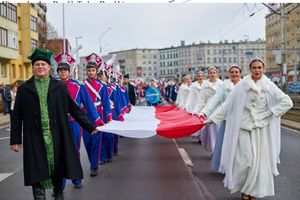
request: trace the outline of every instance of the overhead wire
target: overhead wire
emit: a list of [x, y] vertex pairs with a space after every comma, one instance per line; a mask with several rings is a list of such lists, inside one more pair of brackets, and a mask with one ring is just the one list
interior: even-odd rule
[[219, 34], [222, 33], [222, 32], [236, 16], [241, 10], [244, 6], [244, 3], [242, 6], [238, 8], [237, 13], [236, 11], [233, 15], [225, 24], [218, 32], [215, 33], [217, 34], [214, 34], [215, 36], [212, 41], [214, 41]]
[[242, 24], [252, 17], [257, 13], [259, 12], [264, 8], [266, 8], [262, 6], [262, 7], [259, 8], [254, 12], [249, 15], [248, 13], [248, 17], [243, 19], [242, 21], [233, 26], [232, 27], [231, 29], [226, 32], [226, 33], [222, 35], [223, 37], [227, 35], [229, 33], [237, 28]]

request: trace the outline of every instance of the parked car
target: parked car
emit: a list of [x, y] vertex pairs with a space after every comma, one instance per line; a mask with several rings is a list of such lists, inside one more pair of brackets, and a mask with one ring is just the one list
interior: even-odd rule
[[288, 87], [288, 92], [291, 93], [300, 93], [300, 81], [295, 81], [297, 82], [291, 82]]

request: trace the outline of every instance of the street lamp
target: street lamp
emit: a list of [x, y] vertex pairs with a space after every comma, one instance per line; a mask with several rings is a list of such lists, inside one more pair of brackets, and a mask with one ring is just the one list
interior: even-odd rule
[[[79, 36], [75, 38], [76, 40], [76, 47], [78, 47], [78, 40], [82, 38], [82, 36]], [[78, 62], [79, 56], [79, 51], [77, 51], [76, 58], [77, 63]]]
[[102, 51], [101, 40], [104, 35], [110, 30], [113, 28], [111, 27], [108, 28], [104, 31], [102, 33], [99, 38], [99, 53], [101, 56]]
[[[74, 69], [75, 77], [73, 78], [78, 79], [78, 72], [79, 58], [79, 49], [76, 53], [76, 63], [75, 67], [77, 67], [77, 73]], [[78, 40], [82, 38], [82, 36], [79, 36], [75, 38], [76, 40], [76, 49], [78, 46]]]
[[105, 47], [109, 46], [109, 43], [107, 43], [103, 45], [101, 49], [101, 51], [105, 52], [105, 49], [104, 51]]

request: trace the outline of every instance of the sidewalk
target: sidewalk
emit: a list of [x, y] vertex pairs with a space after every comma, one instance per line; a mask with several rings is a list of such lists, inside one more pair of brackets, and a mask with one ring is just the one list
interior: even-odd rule
[[6, 125], [8, 125], [10, 122], [10, 115], [8, 114], [4, 115], [3, 113], [0, 113], [0, 127]]

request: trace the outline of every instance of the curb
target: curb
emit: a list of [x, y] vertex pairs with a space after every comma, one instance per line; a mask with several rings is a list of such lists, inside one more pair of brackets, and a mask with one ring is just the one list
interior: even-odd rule
[[281, 119], [281, 125], [288, 128], [293, 129], [299, 132], [300, 130], [300, 123], [298, 122], [293, 121], [285, 119]]
[[5, 126], [10, 124], [10, 122], [8, 121], [4, 121], [6, 122], [0, 122], [0, 127]]

